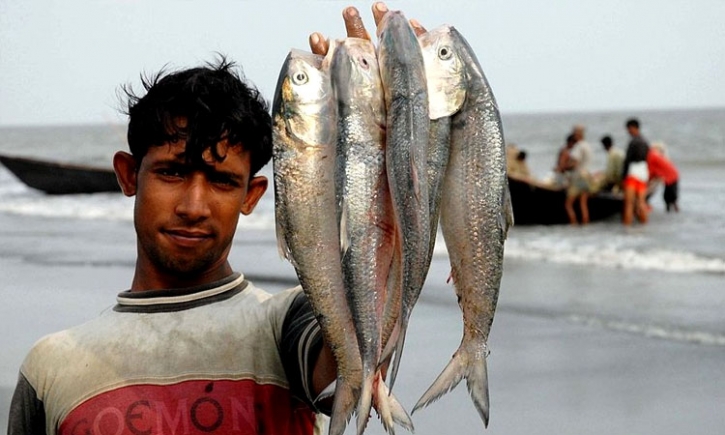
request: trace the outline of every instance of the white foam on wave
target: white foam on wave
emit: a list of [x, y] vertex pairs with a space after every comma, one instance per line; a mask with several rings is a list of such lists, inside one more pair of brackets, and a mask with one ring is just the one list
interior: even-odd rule
[[[535, 234], [531, 233], [510, 235], [505, 244], [505, 258], [545, 261], [554, 263], [640, 270], [650, 270], [680, 273], [710, 273], [725, 274], [725, 260], [718, 258], [710, 258], [690, 252], [658, 247], [646, 246], [634, 235], [601, 237], [596, 235], [584, 237], [563, 237], [554, 229], [551, 233]], [[445, 245], [440, 234], [436, 242], [435, 255], [448, 256]]]
[[24, 215], [57, 218], [99, 219], [131, 221], [133, 217], [133, 206], [126, 197], [116, 194], [105, 194], [52, 196], [39, 193], [29, 195], [27, 191], [17, 195], [9, 194], [6, 190], [0, 197], [0, 212]]
[[622, 246], [616, 243], [601, 243], [576, 245], [568, 241], [559, 241], [542, 239], [536, 240], [528, 240], [514, 239], [508, 241], [505, 246], [505, 256], [512, 258], [540, 260], [558, 263], [627, 269], [650, 270], [685, 273], [701, 272], [716, 273], [725, 273], [725, 261], [718, 258], [709, 258], [697, 255], [691, 252], [673, 250], [661, 248], [638, 248]]

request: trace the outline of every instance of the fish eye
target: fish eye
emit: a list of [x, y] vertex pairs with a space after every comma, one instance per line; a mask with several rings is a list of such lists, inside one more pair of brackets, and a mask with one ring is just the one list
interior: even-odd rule
[[360, 63], [365, 69], [369, 68], [369, 63], [365, 57], [361, 57], [360, 59]]
[[447, 60], [451, 58], [452, 56], [452, 51], [448, 46], [444, 46], [438, 49], [438, 57], [442, 60]]
[[302, 85], [308, 82], [308, 77], [306, 73], [302, 71], [298, 71], [292, 75], [292, 80], [294, 84], [298, 85]]

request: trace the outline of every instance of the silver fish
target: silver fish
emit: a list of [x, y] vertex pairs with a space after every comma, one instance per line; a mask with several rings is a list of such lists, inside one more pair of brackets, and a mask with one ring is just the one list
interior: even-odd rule
[[398, 11], [388, 11], [378, 26], [378, 59], [385, 96], [387, 117], [387, 131], [386, 166], [396, 220], [398, 246], [396, 255], [401, 258], [400, 279], [402, 293], [400, 317], [397, 324], [399, 329], [391, 371], [390, 388], [394, 384], [402, 354], [408, 321], [424, 283], [430, 263], [427, 258], [430, 230], [428, 187], [426, 179], [426, 152], [429, 128], [428, 97], [423, 58], [416, 36], [404, 15]]
[[450, 33], [451, 27], [444, 25], [427, 32], [419, 37], [425, 66], [429, 101], [429, 111], [430, 123], [427, 158], [427, 180], [429, 189], [430, 237], [428, 256], [429, 262], [432, 257], [435, 244], [438, 226], [443, 179], [449, 159], [451, 120], [453, 115], [459, 111], [463, 105], [466, 94], [465, 72], [463, 63], [457, 52]]
[[[441, 26], [420, 36], [418, 41], [421, 47], [425, 67], [429, 104], [429, 114], [430, 122], [427, 155], [426, 176], [429, 192], [430, 230], [428, 261], [432, 258], [437, 234], [443, 177], [448, 163], [451, 119], [452, 115], [459, 111], [465, 99], [465, 73], [463, 63], [455, 51], [450, 34], [450, 26]], [[385, 344], [389, 336], [393, 335], [393, 342], [397, 337], [398, 331], [387, 325], [384, 331]], [[393, 301], [389, 304], [390, 311], [400, 310], [400, 304]], [[386, 346], [382, 359], [387, 359], [393, 350], [390, 346]], [[391, 290], [397, 286], [391, 282]], [[398, 314], [396, 313], [393, 321], [397, 321]]]
[[321, 328], [325, 342], [331, 349], [337, 364], [337, 375], [329, 434], [341, 435], [357, 401], [361, 380], [361, 364], [355, 331], [343, 286], [334, 180], [337, 114], [328, 67], [329, 60], [309, 53], [292, 50], [283, 64], [278, 82], [272, 111], [273, 119], [273, 155], [277, 236], [281, 252], [293, 265], [304, 291], [308, 297]]
[[444, 193], [441, 205], [441, 224], [451, 263], [453, 281], [463, 315], [464, 331], [461, 344], [446, 367], [414, 407], [414, 411], [436, 400], [456, 386], [465, 377], [474, 405], [487, 427], [489, 416], [489, 406], [486, 358], [488, 353], [487, 342], [495, 311], [502, 273], [504, 242], [509, 228], [513, 223], [508, 193], [503, 131], [499, 110], [489, 84], [471, 47], [458, 31], [452, 28], [450, 32], [456, 52], [460, 55], [466, 70], [466, 99], [462, 108], [452, 119], [450, 159], [444, 180]]
[[383, 391], [383, 379], [378, 367], [381, 350], [381, 325], [387, 280], [393, 252], [394, 225], [392, 207], [385, 169], [385, 103], [374, 46], [368, 39], [348, 38], [338, 42], [330, 67], [333, 88], [338, 104], [337, 192], [340, 199], [340, 233], [342, 249], [342, 269], [345, 288], [356, 330], [362, 362], [362, 388], [358, 405], [358, 433], [362, 434], [368, 419], [374, 398], [385, 429], [392, 431], [393, 420], [404, 421], [403, 425], [412, 429], [412, 423], [409, 417], [395, 399]]

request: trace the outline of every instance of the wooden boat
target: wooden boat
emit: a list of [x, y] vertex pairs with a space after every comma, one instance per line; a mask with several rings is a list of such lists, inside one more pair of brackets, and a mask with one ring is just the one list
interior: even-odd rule
[[4, 165], [19, 179], [28, 186], [50, 194], [72, 194], [106, 192], [121, 192], [120, 188], [113, 170], [73, 164], [68, 164], [28, 158], [0, 155], [0, 162]]
[[[554, 187], [521, 178], [509, 176], [509, 185], [514, 213], [515, 225], [543, 225], [568, 224], [569, 220], [565, 210], [566, 188]], [[622, 212], [623, 206], [623, 195], [609, 192], [600, 192], [590, 196], [588, 202], [590, 221], [604, 220]], [[578, 203], [574, 207], [579, 220], [581, 218]], [[656, 186], [651, 186], [650, 196], [653, 190]]]

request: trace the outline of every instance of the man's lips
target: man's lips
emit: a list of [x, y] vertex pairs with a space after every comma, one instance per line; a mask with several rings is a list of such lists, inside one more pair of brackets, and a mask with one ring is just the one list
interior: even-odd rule
[[212, 232], [198, 230], [178, 229], [170, 229], [168, 230], [162, 231], [177, 245], [188, 247], [192, 247], [205, 242], [213, 237]]

